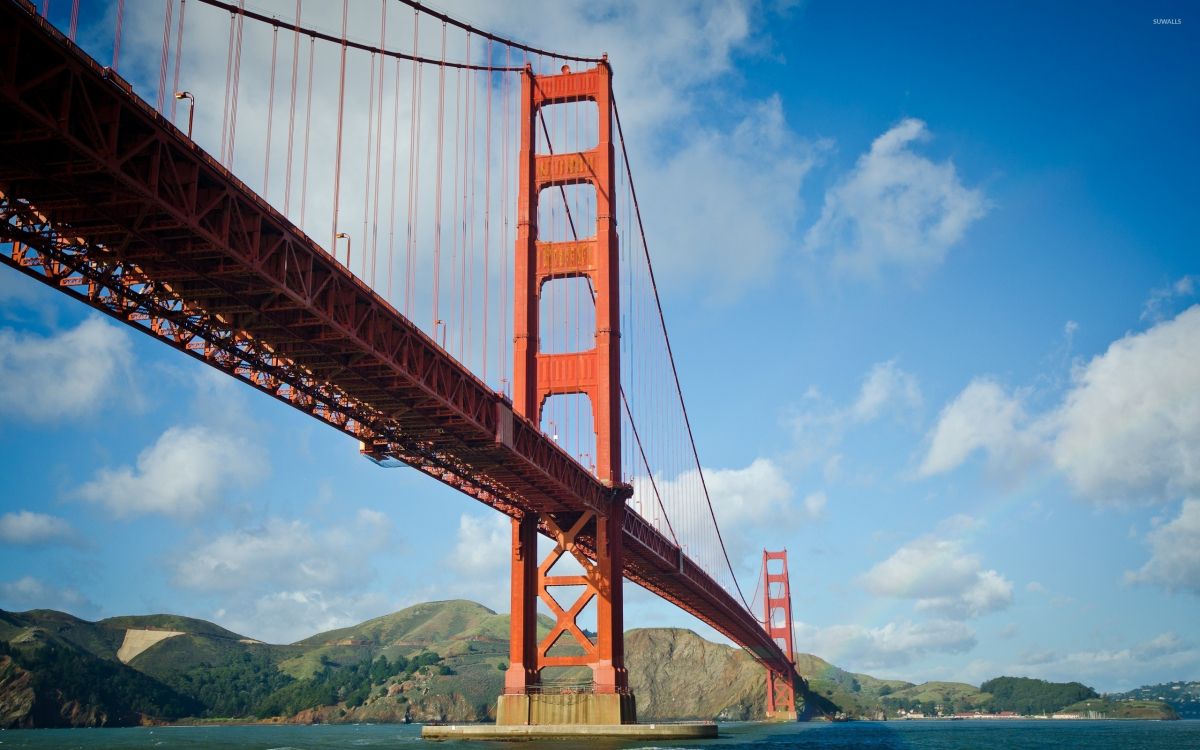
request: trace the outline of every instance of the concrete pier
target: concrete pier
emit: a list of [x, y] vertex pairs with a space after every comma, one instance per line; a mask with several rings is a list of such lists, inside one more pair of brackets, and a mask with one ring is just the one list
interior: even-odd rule
[[523, 725], [472, 724], [452, 725], [427, 725], [422, 727], [422, 739], [438, 741], [445, 740], [489, 740], [512, 741], [543, 739], [591, 739], [600, 738], [634, 740], [687, 740], [714, 739], [719, 735], [716, 723], [689, 723], [673, 724], [648, 723], [644, 724], [557, 724]]

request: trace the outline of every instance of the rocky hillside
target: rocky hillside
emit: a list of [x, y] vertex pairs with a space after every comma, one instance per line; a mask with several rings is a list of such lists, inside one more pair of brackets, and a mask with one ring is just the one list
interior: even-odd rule
[[1144, 686], [1124, 693], [1112, 694], [1103, 697], [1114, 702], [1156, 701], [1166, 703], [1183, 719], [1200, 719], [1200, 681], [1177, 681]]
[[[508, 654], [508, 617], [466, 600], [420, 604], [352, 627], [321, 633], [291, 645], [263, 644], [201, 620], [168, 615], [112, 618], [91, 623], [56, 611], [0, 612], [0, 727], [111, 726], [186, 720], [248, 720], [290, 722], [488, 721], [494, 718], [496, 696], [501, 692]], [[637, 629], [626, 634], [626, 659], [641, 721], [700, 718], [744, 721], [763, 717], [765, 690], [763, 669], [741, 650], [707, 641], [691, 631], [679, 629]], [[847, 672], [813, 655], [797, 654], [797, 668], [810, 685], [799, 706], [806, 717], [884, 718], [904, 709], [935, 711], [987, 710], [994, 697], [969, 684], [942, 682], [915, 684]], [[1167, 712], [1128, 703], [1103, 709], [1110, 715], [1167, 716]]]

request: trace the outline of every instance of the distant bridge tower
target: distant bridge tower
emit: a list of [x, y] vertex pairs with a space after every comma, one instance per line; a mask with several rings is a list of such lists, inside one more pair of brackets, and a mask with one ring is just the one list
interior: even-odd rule
[[764, 623], [770, 637], [779, 644], [787, 658], [786, 669], [775, 670], [768, 667], [766, 683], [766, 717], [770, 719], [795, 721], [797, 718], [793, 640], [793, 622], [786, 551], [772, 552], [763, 550], [763, 569]]
[[[590, 400], [596, 436], [595, 468], [598, 479], [613, 489], [608, 509], [580, 513], [530, 512], [512, 523], [512, 549], [510, 662], [497, 711], [497, 724], [616, 724], [636, 722], [635, 700], [629, 690], [623, 650], [623, 522], [630, 487], [622, 485], [621, 456], [618, 251], [615, 212], [615, 162], [612, 135], [611, 68], [605, 62], [590, 70], [535, 77], [528, 67], [522, 74], [521, 134], [514, 291], [515, 295], [513, 411], [539, 425], [545, 401], [552, 395], [583, 394]], [[539, 302], [546, 281], [586, 277], [595, 293], [595, 346], [585, 351], [543, 354], [539, 340]], [[596, 227], [592, 237], [561, 242], [538, 239], [538, 203], [544, 189], [588, 183], [596, 190]], [[597, 146], [581, 153], [536, 154], [536, 120], [543, 106], [593, 100], [599, 119]], [[550, 696], [541, 681], [543, 667], [588, 666], [592, 671], [592, 689]], [[577, 626], [576, 617], [595, 598], [598, 632], [594, 642]], [[554, 614], [555, 624], [544, 639], [537, 639], [537, 601], [539, 597]], [[551, 568], [568, 553], [585, 568], [582, 576], [550, 575]], [[536, 544], [539, 525], [558, 542], [552, 552], [538, 565]], [[581, 655], [549, 654], [558, 642], [578, 646]], [[594, 562], [577, 550], [577, 540], [590, 541], [597, 555]], [[558, 602], [553, 594], [583, 587], [575, 602]]]

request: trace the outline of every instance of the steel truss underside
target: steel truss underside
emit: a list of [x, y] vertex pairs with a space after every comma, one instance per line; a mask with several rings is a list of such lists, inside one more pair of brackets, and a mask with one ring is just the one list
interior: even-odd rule
[[[605, 515], [611, 503], [627, 500], [629, 486], [606, 487], [527, 420], [513, 413], [509, 400], [486, 385], [192, 141], [19, 0], [0, 0], [0, 244], [1, 261], [359, 440], [371, 457], [398, 459], [516, 519], [529, 512], [552, 514], [563, 525], [587, 511]], [[624, 513], [625, 577], [681, 607], [738, 643], [774, 672], [791, 673], [783, 654], [755, 617], [638, 513]], [[595, 538], [583, 533], [576, 542], [594, 560]]]

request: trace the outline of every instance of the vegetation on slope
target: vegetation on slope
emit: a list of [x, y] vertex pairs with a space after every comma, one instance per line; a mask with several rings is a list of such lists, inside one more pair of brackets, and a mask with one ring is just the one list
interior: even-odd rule
[[1032, 715], [1056, 712], [1066, 706], [1091, 698], [1095, 698], [1099, 695], [1091, 688], [1077, 682], [1063, 683], [1053, 683], [1037, 679], [1018, 677], [998, 677], [981, 684], [980, 690], [992, 695], [987, 705], [994, 712], [1011, 711], [1024, 715]]
[[[180, 719], [264, 719], [299, 722], [364, 721], [492, 720], [507, 666], [509, 618], [469, 601], [426, 603], [288, 645], [261, 644], [204, 621], [170, 615], [113, 618], [92, 623], [56, 611], [0, 613], [0, 726], [97, 726]], [[1111, 717], [1168, 718], [1174, 714], [1161, 703], [1098, 698], [1087, 686], [1010, 677], [991, 679], [980, 688], [955, 682], [910, 683], [848, 672], [812, 655], [798, 654], [796, 667], [808, 680], [809, 692], [799, 697], [802, 716], [895, 717], [902, 708], [932, 715], [968, 711], [1037, 713], [1063, 711], [1095, 712]], [[766, 688], [762, 668], [740, 649], [707, 641], [683, 629], [640, 629], [626, 634], [626, 656], [640, 720], [651, 721], [690, 718], [737, 720], [762, 718]], [[155, 643], [124, 664], [115, 657], [128, 629], [172, 630], [184, 633]], [[576, 669], [576, 677], [587, 678], [587, 669]], [[543, 636], [550, 622], [539, 622]]]
[[24, 715], [5, 717], [8, 726], [124, 726], [140, 724], [145, 718], [175, 719], [196, 714], [203, 708], [200, 703], [137, 671], [119, 663], [100, 659], [83, 651], [49, 641], [18, 646], [0, 642], [0, 658], [4, 663], [6, 675], [16, 678], [23, 671], [30, 676], [23, 686], [28, 701]]
[[1163, 701], [1172, 708], [1181, 719], [1200, 719], [1200, 681], [1176, 681], [1145, 686], [1122, 693], [1106, 695], [1105, 698], [1115, 701]]
[[1181, 718], [1168, 704], [1160, 701], [1143, 701], [1139, 700], [1115, 701], [1103, 698], [1091, 698], [1061, 708], [1058, 713], [1069, 714], [1076, 714], [1086, 718], [1129, 719], [1173, 720]]

